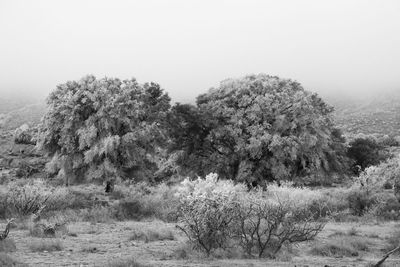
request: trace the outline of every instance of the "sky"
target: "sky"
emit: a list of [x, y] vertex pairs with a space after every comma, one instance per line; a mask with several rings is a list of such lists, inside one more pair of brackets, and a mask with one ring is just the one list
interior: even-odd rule
[[125, 79], [134, 77], [141, 83], [152, 81], [159, 83], [169, 94], [174, 102], [191, 102], [200, 94], [227, 78], [239, 78], [249, 74], [264, 73], [297, 80], [308, 90], [322, 94], [345, 95], [363, 95], [382, 90], [400, 90], [400, 0], [292, 0], [259, 1], [253, 0], [198, 0], [146, 0], [140, 1], [106, 0], [0, 0], [0, 97], [15, 95], [43, 98], [59, 84], [91, 74], [99, 78], [107, 76]]

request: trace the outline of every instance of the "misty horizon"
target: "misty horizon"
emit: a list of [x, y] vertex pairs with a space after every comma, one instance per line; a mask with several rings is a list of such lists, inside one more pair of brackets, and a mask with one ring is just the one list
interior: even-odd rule
[[318, 92], [321, 96], [366, 97], [385, 91], [400, 91], [400, 79], [397, 72], [400, 68], [400, 37], [397, 33], [400, 29], [400, 1], [333, 1], [328, 3], [317, 1], [279, 1], [168, 1], [118, 1], [114, 3], [106, 1], [74, 1], [56, 2], [44, 0], [40, 1], [1, 1], [0, 6], [0, 33], [2, 37], [0, 44], [0, 70], [3, 75], [0, 79], [0, 97], [24, 96], [42, 100], [59, 84], [91, 74], [98, 78], [113, 77], [124, 79], [136, 78], [139, 83], [155, 81], [167, 91], [174, 102], [194, 102], [196, 97], [228, 78], [239, 78], [251, 74], [263, 73], [299, 81], [307, 91]]

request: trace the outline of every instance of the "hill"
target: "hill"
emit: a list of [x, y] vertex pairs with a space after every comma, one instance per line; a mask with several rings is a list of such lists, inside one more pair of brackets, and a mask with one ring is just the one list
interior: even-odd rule
[[360, 133], [369, 134], [377, 133], [380, 134], [386, 134], [392, 136], [396, 136], [400, 135], [400, 91], [396, 92], [384, 92], [378, 93], [370, 97], [362, 99], [353, 99], [355, 98], [341, 96], [337, 97], [327, 97], [327, 102], [335, 107], [335, 112], [334, 114], [336, 123], [344, 132], [356, 134]]
[[31, 126], [35, 125], [39, 123], [46, 110], [46, 105], [41, 102], [40, 103], [25, 105], [27, 106], [10, 111], [6, 113], [0, 114], [0, 130], [12, 130], [17, 128], [23, 124], [27, 124]]

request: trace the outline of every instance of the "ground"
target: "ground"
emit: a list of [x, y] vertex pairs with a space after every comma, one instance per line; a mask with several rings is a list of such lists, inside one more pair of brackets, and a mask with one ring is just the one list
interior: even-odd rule
[[[37, 238], [29, 235], [29, 230], [18, 227], [11, 230], [9, 237], [15, 241], [17, 250], [9, 254], [21, 262], [27, 263], [31, 266], [105, 266], [115, 260], [133, 258], [139, 262], [151, 266], [275, 266], [366, 266], [370, 262], [377, 262], [384, 254], [386, 242], [400, 227], [400, 223], [390, 222], [376, 224], [354, 223], [328, 223], [322, 233], [314, 240], [294, 247], [289, 257], [280, 256], [277, 260], [259, 259], [208, 259], [200, 254], [192, 255], [187, 258], [179, 256], [185, 243], [186, 238], [176, 229], [175, 224], [155, 220], [141, 222], [131, 221], [104, 223], [76, 222], [68, 226], [69, 234], [59, 237], [63, 247], [62, 251], [48, 252], [32, 252], [31, 244], [42, 240], [47, 241], [55, 239], [47, 238]], [[313, 256], [310, 252], [313, 248], [322, 246], [340, 234], [348, 238], [358, 237], [369, 246], [356, 257], [331, 257]], [[132, 234], [136, 231], [147, 231], [145, 230], [168, 231], [173, 232], [174, 240], [155, 241], [131, 240]], [[385, 266], [400, 266], [400, 255], [393, 255], [385, 262]], [[1, 229], [5, 226], [3, 222]]]

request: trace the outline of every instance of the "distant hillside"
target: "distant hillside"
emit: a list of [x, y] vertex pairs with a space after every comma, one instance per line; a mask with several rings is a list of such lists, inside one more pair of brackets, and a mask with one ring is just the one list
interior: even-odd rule
[[28, 105], [34, 104], [40, 101], [38, 99], [37, 97], [20, 96], [4, 95], [0, 95], [0, 114], [4, 114], [15, 110], [20, 109]]
[[32, 104], [24, 106], [24, 107], [13, 110], [6, 113], [0, 114], [0, 130], [12, 130], [17, 128], [23, 124], [27, 124], [31, 126], [39, 123], [46, 110], [46, 105], [43, 103], [38, 103], [36, 104]]
[[391, 135], [400, 135], [400, 91], [395, 92], [390, 92], [380, 93], [373, 96], [371, 98], [362, 100], [343, 97], [327, 98], [327, 102], [335, 107], [335, 119], [338, 126], [344, 130], [345, 132], [357, 134], [358, 133], [371, 134], [375, 133]]

